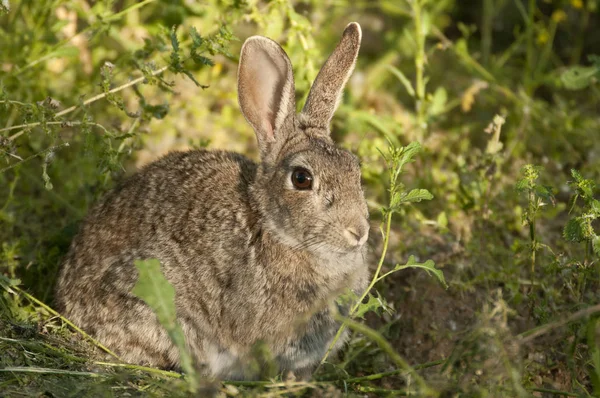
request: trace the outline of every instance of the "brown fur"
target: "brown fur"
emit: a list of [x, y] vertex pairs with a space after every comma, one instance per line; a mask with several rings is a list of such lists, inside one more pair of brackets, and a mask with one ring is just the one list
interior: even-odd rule
[[[245, 367], [254, 343], [266, 342], [280, 368], [308, 375], [324, 353], [340, 325], [332, 320], [327, 303], [346, 288], [359, 292], [367, 283], [364, 242], [368, 233], [368, 214], [361, 186], [358, 161], [351, 153], [336, 147], [330, 139], [328, 124], [342, 89], [354, 65], [360, 42], [360, 27], [350, 23], [341, 42], [320, 73], [310, 94], [311, 110], [299, 118], [295, 115], [291, 63], [281, 48], [268, 38], [256, 37], [246, 40], [240, 61], [239, 94], [242, 111], [255, 129], [261, 151], [261, 165], [235, 153], [201, 150], [172, 153], [142, 169], [109, 194], [89, 213], [63, 264], [57, 288], [57, 303], [62, 313], [122, 356], [125, 361], [163, 367], [178, 367], [178, 353], [149, 307], [130, 292], [137, 279], [134, 259], [157, 258], [176, 293], [177, 316], [195, 360], [214, 376], [230, 378], [252, 378]], [[313, 189], [305, 191], [294, 189], [290, 176], [296, 166], [310, 170], [314, 178]], [[340, 75], [333, 85], [318, 82], [331, 79], [331, 74]], [[355, 49], [353, 55], [346, 54], [348, 47]]]

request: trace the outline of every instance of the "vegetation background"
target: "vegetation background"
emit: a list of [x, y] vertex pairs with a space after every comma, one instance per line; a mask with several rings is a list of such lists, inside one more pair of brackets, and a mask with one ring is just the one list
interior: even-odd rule
[[[238, 0], [174, 1], [0, 0], [0, 396], [183, 396], [192, 394], [277, 396], [548, 396], [599, 397], [600, 393], [600, 206], [595, 182], [600, 181], [600, 4], [598, 0]], [[346, 350], [337, 358], [328, 358], [310, 383], [275, 379], [245, 383], [204, 381], [190, 389], [190, 380], [176, 373], [95, 360], [93, 343], [52, 310], [52, 293], [59, 263], [88, 208], [119, 179], [170, 150], [199, 147], [224, 148], [256, 156], [255, 136], [239, 111], [236, 95], [236, 70], [240, 43], [254, 33], [280, 41], [295, 67], [297, 98], [300, 107], [317, 72], [349, 21], [359, 21], [364, 33], [358, 64], [332, 125], [336, 141], [360, 155], [373, 224], [370, 243], [374, 267], [381, 267], [374, 289], [348, 324], [355, 332]], [[393, 207], [393, 195], [407, 195], [404, 186], [429, 190], [434, 199]], [[414, 163], [404, 165], [398, 184], [389, 175], [403, 164], [393, 157], [414, 146], [417, 141], [423, 146]], [[449, 288], [427, 274], [432, 272], [430, 258], [443, 273]]]

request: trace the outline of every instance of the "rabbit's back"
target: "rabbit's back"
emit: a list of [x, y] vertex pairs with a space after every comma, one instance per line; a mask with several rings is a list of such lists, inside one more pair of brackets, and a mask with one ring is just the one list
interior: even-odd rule
[[[154, 316], [130, 292], [137, 278], [137, 272], [134, 266], [134, 259], [156, 258], [160, 260], [166, 277], [176, 287], [177, 297], [178, 317], [187, 320], [188, 330], [195, 335], [215, 335], [212, 329], [221, 322], [213, 317], [222, 313], [222, 304], [228, 291], [238, 289], [240, 273], [247, 269], [248, 251], [252, 237], [252, 221], [255, 217], [250, 207], [248, 188], [256, 175], [256, 164], [241, 155], [227, 152], [198, 150], [172, 153], [142, 169], [111, 192], [89, 213], [64, 262], [57, 286], [57, 304], [66, 316], [85, 329], [98, 336], [111, 334], [104, 327], [114, 328], [113, 321], [121, 324], [125, 330], [134, 328], [131, 316], [152, 318], [147, 323], [155, 322]], [[175, 357], [173, 361], [147, 360], [151, 364], [163, 365], [177, 362]], [[111, 345], [118, 347], [128, 343], [126, 339]], [[154, 336], [158, 345], [163, 336]], [[139, 358], [127, 358], [133, 362], [140, 362]], [[141, 330], [130, 330], [132, 336]], [[165, 346], [171, 345], [165, 335]], [[117, 340], [105, 335], [104, 339]]]

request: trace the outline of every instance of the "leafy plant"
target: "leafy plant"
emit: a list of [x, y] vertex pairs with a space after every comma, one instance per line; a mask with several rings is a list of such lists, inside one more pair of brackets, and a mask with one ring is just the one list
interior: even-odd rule
[[[571, 215], [577, 207], [578, 216], [571, 217], [565, 226], [563, 231], [563, 235], [566, 240], [573, 242], [585, 242], [586, 246], [586, 262], [591, 253], [600, 258], [600, 238], [593, 225], [594, 221], [600, 218], [600, 201], [595, 199], [596, 185], [592, 180], [586, 179], [577, 171], [573, 169], [570, 173], [574, 179], [570, 184], [575, 190], [575, 195], [572, 197], [569, 212]], [[584, 204], [578, 206], [578, 199]]]
[[535, 271], [536, 257], [536, 252], [543, 248], [549, 248], [548, 246], [540, 242], [536, 234], [536, 221], [542, 208], [550, 204], [554, 204], [554, 197], [551, 188], [538, 183], [540, 173], [543, 169], [541, 167], [528, 164], [521, 169], [521, 174], [522, 178], [516, 183], [516, 188], [518, 192], [524, 195], [527, 201], [527, 206], [522, 216], [522, 222], [529, 227], [529, 233], [530, 241], [528, 246], [530, 254], [531, 274], [533, 275]]
[[[376, 298], [370, 293], [376, 284], [392, 273], [409, 268], [420, 268], [435, 276], [443, 285], [447, 287], [443, 274], [440, 270], [436, 269], [433, 261], [429, 260], [423, 263], [416, 262], [414, 256], [410, 256], [408, 262], [403, 265], [398, 264], [390, 271], [381, 276], [381, 271], [388, 250], [392, 220], [392, 216], [400, 211], [403, 206], [425, 200], [431, 200], [433, 197], [430, 192], [424, 189], [414, 189], [407, 191], [405, 186], [399, 179], [406, 165], [414, 160], [415, 156], [422, 150], [419, 142], [413, 142], [404, 147], [397, 147], [390, 143], [387, 153], [382, 155], [386, 162], [389, 181], [389, 205], [381, 209], [383, 219], [380, 229], [384, 242], [378, 265], [369, 285], [360, 297], [356, 298], [353, 293], [349, 293], [350, 301], [347, 296], [342, 298], [343, 305], [348, 305], [347, 301], [351, 302], [350, 309], [347, 317], [350, 321], [354, 318], [362, 318], [366, 312], [387, 307], [381, 297]], [[346, 321], [341, 326], [321, 361], [322, 365], [327, 359], [332, 349], [341, 336], [346, 327]], [[369, 301], [364, 302], [365, 298]]]

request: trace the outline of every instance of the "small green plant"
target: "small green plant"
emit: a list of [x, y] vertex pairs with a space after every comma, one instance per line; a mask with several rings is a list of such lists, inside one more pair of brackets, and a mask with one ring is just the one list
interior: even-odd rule
[[192, 358], [186, 346], [185, 337], [181, 328], [177, 321], [175, 303], [175, 291], [173, 287], [164, 276], [161, 270], [160, 263], [157, 259], [150, 259], [146, 260], [136, 260], [135, 265], [139, 274], [137, 282], [132, 291], [137, 296], [144, 301], [153, 310], [162, 326], [164, 327], [172, 341], [178, 349], [180, 358], [181, 367], [186, 373], [190, 392], [194, 393], [198, 391], [199, 382], [198, 377], [192, 362]]
[[371, 292], [375, 285], [391, 274], [409, 268], [420, 268], [433, 275], [447, 288], [447, 284], [441, 270], [435, 268], [435, 264], [432, 260], [428, 260], [423, 263], [418, 263], [414, 256], [410, 256], [406, 264], [396, 264], [393, 269], [382, 275], [381, 272], [388, 249], [393, 215], [399, 213], [405, 205], [432, 199], [433, 195], [425, 189], [413, 189], [409, 191], [399, 179], [406, 165], [414, 160], [415, 155], [421, 151], [421, 145], [417, 142], [411, 143], [404, 147], [396, 147], [390, 142], [387, 154], [383, 154], [387, 167], [389, 182], [389, 205], [383, 207], [381, 211], [383, 218], [380, 229], [383, 239], [383, 247], [377, 267], [369, 285], [359, 298], [351, 292], [341, 298], [343, 304], [348, 305], [348, 300], [352, 303], [346, 320], [343, 322], [329, 348], [322, 359], [321, 364], [325, 363], [329, 355], [348, 323], [352, 323], [354, 318], [362, 318], [366, 312], [388, 307], [381, 296], [375, 297]]
[[411, 16], [412, 26], [407, 27], [404, 33], [410, 41], [413, 52], [414, 66], [415, 70], [414, 85], [401, 70], [392, 65], [387, 65], [387, 69], [397, 78], [414, 102], [415, 113], [414, 126], [414, 137], [417, 141], [421, 141], [427, 136], [432, 120], [449, 110], [447, 102], [448, 96], [446, 89], [440, 86], [433, 92], [428, 92], [427, 87], [430, 78], [426, 72], [428, 61], [428, 54], [432, 49], [427, 46], [427, 38], [432, 34], [432, 26], [431, 21], [444, 7], [437, 7], [429, 0], [406, 0], [397, 5], [399, 13]]
[[531, 275], [534, 276], [536, 261], [536, 254], [540, 249], [545, 248], [549, 249], [548, 246], [540, 242], [536, 233], [536, 221], [543, 207], [549, 204], [554, 204], [554, 198], [551, 187], [539, 184], [538, 181], [540, 173], [543, 169], [539, 166], [528, 164], [521, 169], [521, 174], [522, 178], [517, 182], [516, 187], [517, 191], [526, 197], [527, 202], [527, 206], [522, 215], [522, 220], [523, 224], [529, 227], [529, 233], [530, 241], [527, 247], [529, 250], [530, 255]]
[[[589, 257], [593, 256], [600, 257], [600, 236], [596, 231], [593, 224], [597, 219], [600, 219], [600, 201], [595, 198], [596, 185], [592, 180], [586, 179], [577, 171], [573, 169], [570, 173], [574, 179], [570, 184], [575, 190], [575, 193], [571, 200], [569, 214], [579, 214], [570, 218], [563, 230], [563, 235], [566, 240], [572, 242], [584, 242], [586, 246], [585, 249], [585, 263], [589, 262]], [[578, 205], [578, 203], [584, 202]]]

